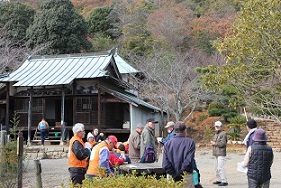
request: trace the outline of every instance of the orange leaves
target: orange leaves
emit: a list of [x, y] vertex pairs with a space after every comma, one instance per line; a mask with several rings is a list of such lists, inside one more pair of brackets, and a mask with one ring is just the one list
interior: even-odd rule
[[224, 37], [232, 33], [232, 31], [231, 27], [235, 17], [233, 14], [226, 17], [218, 17], [217, 15], [213, 14], [208, 14], [206, 15], [202, 15], [201, 17], [194, 19], [192, 23], [192, 27], [191, 34], [195, 36], [200, 32], [208, 33], [210, 38], [215, 39], [218, 37]]

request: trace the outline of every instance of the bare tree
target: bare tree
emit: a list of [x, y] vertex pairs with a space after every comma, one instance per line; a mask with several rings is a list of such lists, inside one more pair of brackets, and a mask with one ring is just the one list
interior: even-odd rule
[[[199, 59], [197, 55], [199, 54], [194, 51], [190, 51], [183, 54], [178, 52], [172, 52], [174, 53], [158, 50], [160, 51], [155, 51], [153, 55], [147, 58], [141, 57], [134, 57], [133, 62], [138, 62], [136, 65], [139, 70], [143, 73], [145, 78], [140, 82], [140, 86], [139, 91], [140, 97], [147, 101], [149, 101], [158, 106], [164, 111], [168, 113], [168, 120], [171, 114], [176, 121], [182, 120], [186, 120], [190, 116], [197, 104], [200, 94], [200, 90], [197, 86], [197, 74], [195, 70], [196, 66], [200, 66], [201, 61]], [[188, 111], [189, 115], [183, 117], [183, 112], [185, 112]]]
[[31, 56], [35, 54], [43, 49], [47, 47], [47, 44], [41, 45], [33, 49], [32, 50], [27, 48], [26, 45], [22, 44], [20, 41], [16, 42], [12, 39], [5, 37], [5, 32], [6, 32], [5, 28], [1, 28], [3, 29], [0, 29], [0, 73], [4, 74], [12, 71], [16, 69], [20, 66], [21, 66], [24, 60], [29, 56]]

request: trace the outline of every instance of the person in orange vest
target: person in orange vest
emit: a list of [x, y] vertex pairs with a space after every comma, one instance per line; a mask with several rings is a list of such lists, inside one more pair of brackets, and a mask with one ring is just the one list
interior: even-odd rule
[[114, 176], [114, 172], [110, 169], [109, 164], [109, 160], [110, 152], [114, 147], [116, 150], [117, 146], [117, 141], [118, 143], [116, 136], [112, 135], [109, 135], [106, 140], [105, 140], [101, 142], [93, 148], [91, 154], [89, 162], [89, 165], [86, 174], [86, 178], [92, 178], [97, 176], [100, 177], [110, 176]]
[[69, 168], [68, 170], [70, 174], [70, 178], [73, 184], [76, 185], [78, 184], [78, 186], [82, 185], [82, 181], [85, 179], [85, 175], [87, 166], [87, 160], [90, 154], [90, 151], [86, 148], [84, 143], [82, 139], [84, 138], [85, 134], [85, 132], [84, 125], [80, 123], [76, 123], [72, 128], [74, 136], [71, 139], [69, 143], [69, 151], [68, 156]]

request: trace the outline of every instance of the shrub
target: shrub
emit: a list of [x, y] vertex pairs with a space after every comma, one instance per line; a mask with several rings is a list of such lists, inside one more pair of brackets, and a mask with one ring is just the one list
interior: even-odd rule
[[212, 116], [220, 116], [225, 113], [226, 113], [226, 110], [221, 108], [209, 108], [208, 111], [209, 115]]
[[[10, 129], [10, 135], [11, 141], [9, 141], [5, 146], [4, 144], [0, 150], [0, 188], [10, 188], [17, 187], [18, 169], [18, 163], [17, 144], [17, 140], [16, 142], [17, 135], [21, 130], [18, 129], [19, 119], [18, 113], [14, 113], [11, 122], [13, 124], [13, 128]], [[25, 155], [23, 155], [23, 157], [22, 162], [25, 157]]]
[[232, 127], [228, 133], [227, 133], [229, 137], [229, 140], [238, 141], [239, 140], [241, 136], [241, 132], [240, 128], [237, 128], [233, 127], [233, 129]]
[[10, 141], [12, 142], [8, 142], [6, 145], [2, 146], [1, 151], [0, 150], [1, 156], [0, 165], [1, 167], [0, 172], [0, 188], [9, 188], [16, 187], [17, 185], [18, 165], [17, 146], [17, 142], [15, 141]]
[[245, 126], [246, 122], [246, 118], [240, 115], [235, 117], [229, 118], [229, 119], [230, 124], [229, 125], [230, 129], [228, 133], [230, 141], [231, 140], [232, 140], [236, 141], [240, 139], [241, 137], [241, 128]]
[[[133, 172], [133, 174], [118, 175], [114, 177], [106, 177], [102, 178], [96, 177], [92, 179], [84, 179], [82, 187], [85, 188], [90, 188], [94, 187], [97, 188], [112, 187], [117, 188], [129, 188], [133, 187], [150, 188], [160, 188], [158, 187], [165, 188], [176, 188], [183, 187], [183, 183], [181, 182], [175, 182], [171, 180], [167, 180], [164, 176], [161, 176], [159, 180], [154, 176], [148, 175], [150, 176], [145, 176], [144, 174], [140, 176], [136, 176], [136, 173]], [[71, 187], [74, 188], [73, 184]]]
[[238, 113], [236, 112], [228, 112], [224, 113], [221, 115], [224, 119], [225, 122], [228, 122], [230, 117], [231, 118], [232, 118], [238, 115]]
[[232, 124], [237, 124], [241, 125], [241, 124], [245, 125], [246, 123], [246, 118], [243, 116], [240, 115], [235, 117], [229, 118], [229, 122]]

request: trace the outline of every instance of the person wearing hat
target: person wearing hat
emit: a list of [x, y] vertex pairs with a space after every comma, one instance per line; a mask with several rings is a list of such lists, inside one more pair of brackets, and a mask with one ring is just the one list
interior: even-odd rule
[[69, 144], [69, 151], [68, 156], [69, 168], [68, 170], [70, 174], [70, 178], [72, 182], [74, 185], [81, 184], [82, 184], [82, 182], [85, 178], [86, 169], [87, 165], [87, 160], [90, 154], [90, 151], [86, 148], [82, 139], [84, 138], [85, 134], [84, 125], [80, 123], [76, 123], [72, 128], [74, 136], [70, 139]]
[[174, 126], [176, 136], [168, 142], [164, 144], [164, 150], [163, 157], [162, 166], [166, 173], [172, 177], [174, 181], [181, 181], [185, 172], [187, 173], [187, 178], [185, 183], [186, 187], [194, 187], [191, 176], [191, 174], [193, 171], [192, 161], [194, 161], [195, 149], [195, 142], [191, 139], [186, 137], [186, 132], [185, 134], [186, 126], [183, 122], [177, 122]]
[[273, 157], [273, 152], [271, 147], [267, 145], [268, 138], [266, 135], [265, 131], [262, 129], [257, 129], [253, 135], [253, 139], [254, 143], [250, 146], [249, 147], [247, 151], [243, 161], [242, 164], [244, 167], [248, 167], [247, 175], [248, 179], [248, 187], [250, 188], [261, 187], [265, 188], [269, 188], [270, 184], [271, 174], [271, 168], [273, 161], [274, 155]]
[[94, 136], [90, 131], [87, 135], [87, 142], [85, 144], [85, 148], [89, 149], [91, 152], [92, 148], [96, 142]]
[[114, 176], [114, 172], [110, 169], [109, 164], [109, 160], [110, 152], [114, 147], [116, 150], [118, 141], [115, 135], [109, 135], [105, 140], [101, 142], [93, 148], [90, 156], [89, 165], [86, 173], [86, 177], [88, 178], [92, 178], [97, 176], [100, 177], [104, 177], [108, 175], [110, 176]]
[[216, 121], [215, 124], [215, 128], [216, 132], [214, 136], [212, 142], [211, 140], [211, 144], [213, 147], [213, 156], [215, 156], [216, 160], [216, 165], [215, 163], [216, 171], [216, 178], [217, 180], [212, 184], [216, 184], [219, 186], [226, 186], [228, 185], [226, 175], [225, 169], [225, 165], [226, 159], [225, 160], [226, 154], [227, 136], [226, 132], [222, 131], [222, 124], [220, 121]]
[[155, 124], [156, 124], [159, 122], [153, 118], [148, 118], [146, 122], [146, 125], [143, 130], [141, 136], [140, 153], [141, 158], [144, 154], [145, 148], [149, 146], [152, 146], [154, 148], [154, 152], [156, 155], [156, 139], [154, 135]]
[[140, 158], [140, 145], [141, 135], [144, 128], [144, 124], [143, 126], [140, 122], [140, 124], [138, 124], [136, 129], [130, 134], [129, 139], [129, 156], [131, 160], [132, 163], [136, 163], [139, 162]]
[[174, 138], [175, 134], [174, 131], [174, 127], [175, 123], [173, 121], [169, 121], [165, 127], [166, 128], [168, 133], [167, 137], [161, 139], [160, 142], [160, 143], [164, 145], [165, 143]]
[[248, 133], [243, 141], [243, 145], [244, 144], [246, 145], [246, 149], [247, 148], [253, 144], [254, 143], [253, 138], [255, 130], [256, 132], [257, 126], [257, 122], [253, 119], [249, 119], [251, 120], [248, 120], [246, 124], [247, 124], [247, 129]]

